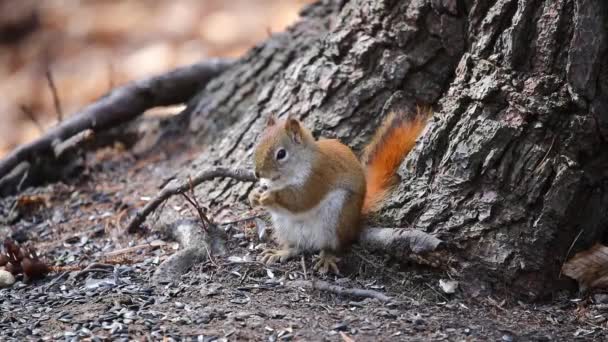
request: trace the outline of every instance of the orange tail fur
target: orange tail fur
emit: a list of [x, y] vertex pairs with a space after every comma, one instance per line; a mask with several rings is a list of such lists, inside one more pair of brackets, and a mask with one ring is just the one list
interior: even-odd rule
[[413, 115], [400, 112], [392, 112], [385, 120], [363, 152], [362, 161], [365, 169], [367, 187], [362, 213], [369, 214], [379, 209], [382, 203], [398, 181], [396, 172], [403, 160], [413, 148], [417, 138], [426, 125], [426, 121], [431, 114], [430, 108], [417, 108], [417, 113]]

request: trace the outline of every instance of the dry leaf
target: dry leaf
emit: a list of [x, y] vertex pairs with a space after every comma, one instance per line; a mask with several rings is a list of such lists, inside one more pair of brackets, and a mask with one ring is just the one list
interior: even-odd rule
[[567, 276], [574, 279], [579, 283], [579, 287], [583, 290], [590, 288], [608, 288], [608, 247], [600, 244], [595, 244], [594, 246], [587, 250], [578, 253], [564, 264], [562, 267], [562, 273]]

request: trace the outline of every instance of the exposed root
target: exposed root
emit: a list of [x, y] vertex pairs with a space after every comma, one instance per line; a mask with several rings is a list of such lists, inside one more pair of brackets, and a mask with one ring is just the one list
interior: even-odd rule
[[361, 298], [372, 298], [380, 300], [382, 302], [390, 302], [394, 300], [390, 297], [377, 291], [357, 288], [346, 288], [342, 286], [332, 284], [325, 281], [317, 280], [298, 280], [296, 281], [287, 282], [286, 285], [290, 287], [304, 288], [323, 291], [333, 293], [342, 296], [349, 296]]
[[161, 224], [159, 228], [161, 232], [168, 235], [179, 243], [182, 249], [172, 255], [160, 264], [152, 277], [152, 282], [157, 283], [166, 283], [174, 281], [196, 264], [201, 263], [210, 259], [212, 255], [221, 255], [225, 253], [225, 238], [223, 232], [214, 225], [209, 226], [208, 230], [203, 230], [197, 220], [189, 219], [174, 222], [170, 224]]
[[443, 241], [434, 236], [420, 230], [403, 228], [391, 228], [367, 227], [360, 238], [360, 244], [369, 250], [381, 250], [390, 253], [395, 252], [399, 255], [403, 255], [412, 252], [418, 254], [422, 254], [435, 251], [443, 244]]
[[[15, 191], [17, 187], [16, 180], [20, 177], [12, 177], [10, 183], [5, 179], [19, 164], [30, 163], [29, 177], [35, 176], [39, 169], [49, 168], [48, 162], [58, 161], [58, 150], [64, 154], [64, 148], [57, 148], [60, 144], [85, 131], [90, 130], [97, 133], [127, 122], [139, 116], [146, 110], [154, 107], [171, 105], [186, 102], [210, 80], [228, 68], [232, 61], [221, 59], [213, 59], [189, 66], [180, 68], [164, 74], [138, 81], [132, 82], [117, 88], [77, 113], [65, 119], [38, 139], [30, 143], [22, 145], [7, 155], [0, 163], [0, 193], [9, 193]], [[44, 177], [44, 173], [39, 176]]]

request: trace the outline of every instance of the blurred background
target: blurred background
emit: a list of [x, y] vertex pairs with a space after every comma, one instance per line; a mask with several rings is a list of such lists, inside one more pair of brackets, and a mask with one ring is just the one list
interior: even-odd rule
[[237, 57], [272, 33], [282, 31], [297, 19], [299, 10], [312, 0], [128, 0], [120, 1], [92, 0], [0, 0], [0, 147], [0, 158], [18, 144], [33, 140], [44, 130], [56, 124], [58, 120], [47, 76], [49, 70], [55, 85], [64, 117], [68, 116], [105, 93], [111, 88], [126, 82], [159, 73], [209, 57], [224, 56]]

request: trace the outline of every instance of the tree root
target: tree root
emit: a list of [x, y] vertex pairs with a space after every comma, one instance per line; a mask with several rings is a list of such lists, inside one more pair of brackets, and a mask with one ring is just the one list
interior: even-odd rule
[[212, 255], [221, 255], [225, 254], [225, 237], [223, 232], [214, 225], [209, 226], [207, 231], [203, 230], [199, 221], [191, 219], [183, 219], [170, 224], [161, 224], [159, 227], [160, 231], [179, 243], [182, 249], [172, 255], [159, 265], [152, 277], [152, 282], [158, 284], [172, 282], [188, 271], [194, 265], [210, 259]]
[[360, 238], [360, 244], [369, 250], [397, 251], [401, 254], [405, 254], [411, 252], [418, 254], [422, 254], [434, 251], [442, 245], [443, 241], [434, 236], [420, 230], [403, 228], [391, 228], [367, 227]]
[[380, 300], [382, 302], [390, 302], [394, 300], [390, 297], [377, 291], [357, 288], [346, 288], [342, 286], [333, 284], [320, 280], [298, 280], [287, 282], [286, 285], [290, 287], [305, 288], [333, 293], [342, 296], [349, 296], [361, 298], [372, 298]]
[[[129, 83], [115, 89], [81, 111], [67, 118], [38, 139], [17, 148], [0, 161], [0, 193], [7, 193], [15, 190], [17, 184], [6, 180], [4, 176], [11, 174], [11, 180], [19, 181], [20, 177], [10, 173], [18, 166], [29, 163], [30, 167], [22, 173], [31, 177], [34, 169], [38, 164], [56, 160], [65, 152], [66, 142], [75, 137], [68, 145], [81, 141], [83, 137], [77, 135], [82, 134], [86, 136], [114, 127], [131, 120], [142, 114], [146, 110], [154, 107], [171, 105], [188, 101], [194, 95], [210, 80], [228, 68], [232, 61], [221, 59], [213, 59], [189, 66], [176, 69], [170, 72], [142, 80]], [[92, 131], [85, 134], [87, 130]]]
[[182, 194], [205, 181], [220, 177], [227, 177], [246, 182], [254, 182], [256, 178], [253, 172], [240, 169], [231, 169], [223, 167], [217, 167], [201, 171], [193, 178], [187, 181], [181, 183], [176, 180], [172, 180], [161, 190], [159, 194], [146, 204], [143, 209], [137, 212], [127, 225], [126, 229], [128, 233], [134, 233], [150, 214], [164, 202], [172, 196], [178, 194]]

